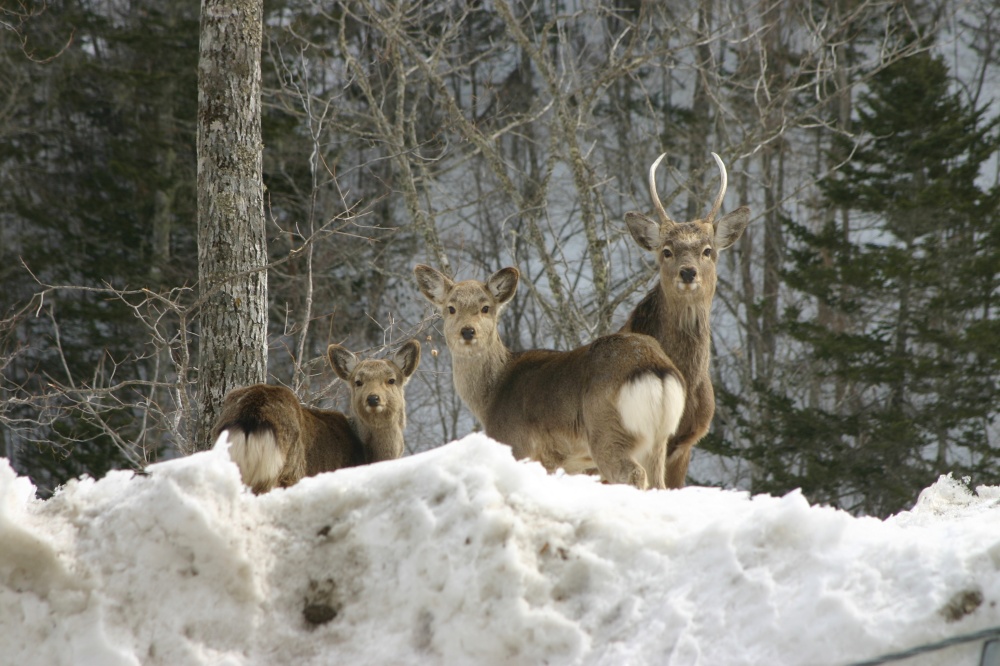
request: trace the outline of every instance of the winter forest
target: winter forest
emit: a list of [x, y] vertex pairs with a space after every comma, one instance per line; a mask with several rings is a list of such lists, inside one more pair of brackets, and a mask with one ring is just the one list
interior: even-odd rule
[[[648, 166], [665, 151], [658, 192], [674, 220], [703, 217], [720, 185], [712, 151], [727, 163], [730, 184], [722, 212], [748, 205], [752, 222], [736, 245], [720, 255], [713, 318], [712, 376], [718, 403], [712, 430], [694, 451], [688, 483], [780, 495], [799, 487], [808, 501], [881, 517], [907, 507], [942, 473], [1000, 485], [1000, 9], [994, 0], [763, 0], [521, 0], [391, 1], [269, 0], [264, 3], [261, 76], [268, 383], [288, 385], [305, 404], [343, 408], [346, 392], [325, 361], [328, 343], [382, 357], [413, 337], [423, 343], [423, 362], [407, 387], [407, 451], [415, 454], [463, 436], [478, 427], [455, 393], [439, 320], [414, 287], [413, 265], [429, 263], [461, 279], [482, 278], [507, 265], [521, 270], [521, 284], [501, 323], [509, 347], [569, 349], [616, 330], [657, 279], [655, 257], [635, 244], [624, 225], [626, 211], [651, 212]], [[0, 451], [46, 495], [72, 477], [132, 469], [211, 447], [199, 426], [199, 331], [208, 294], [198, 278], [198, 77], [201, 4], [194, 0], [54, 0], [7, 3], [0, 13]]]

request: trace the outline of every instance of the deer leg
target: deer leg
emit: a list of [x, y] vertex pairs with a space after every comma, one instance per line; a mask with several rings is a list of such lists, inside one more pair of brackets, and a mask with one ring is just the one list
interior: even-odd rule
[[666, 458], [666, 488], [684, 488], [686, 481], [687, 472], [693, 448], [709, 432], [715, 408], [715, 400], [711, 384], [706, 382], [694, 387], [690, 392], [685, 408], [685, 413], [677, 433], [670, 437], [667, 445]]
[[667, 441], [662, 441], [654, 445], [648, 456], [643, 466], [646, 470], [649, 482], [649, 487], [657, 489], [663, 489], [670, 486], [666, 485], [667, 475], [667, 458], [666, 453], [667, 445]]
[[667, 488], [675, 489], [684, 488], [686, 481], [687, 472], [693, 447], [693, 443], [674, 447], [667, 457], [665, 475]]
[[594, 458], [602, 478], [611, 483], [617, 483], [631, 485], [641, 490], [649, 488], [649, 477], [645, 469], [640, 465], [628, 454], [628, 450], [635, 445], [628, 437], [626, 441], [607, 441], [613, 438], [603, 437], [604, 441], [592, 442], [591, 446]]
[[666, 453], [666, 488], [684, 488], [692, 450], [697, 443], [707, 434], [710, 424], [710, 420], [696, 429], [687, 430], [671, 437], [668, 442]]
[[649, 487], [649, 478], [646, 469], [635, 460], [633, 453], [641, 444], [638, 437], [630, 433], [623, 427], [619, 413], [614, 409], [609, 409], [601, 418], [591, 419], [586, 429], [592, 457], [603, 479], [608, 482], [628, 484], [643, 490]]

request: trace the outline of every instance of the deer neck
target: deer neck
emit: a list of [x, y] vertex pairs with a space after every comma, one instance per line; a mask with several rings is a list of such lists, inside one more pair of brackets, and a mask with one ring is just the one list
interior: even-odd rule
[[658, 284], [642, 301], [633, 312], [623, 330], [647, 334], [655, 338], [684, 376], [690, 388], [701, 378], [708, 378], [711, 339], [710, 326], [710, 307], [711, 299], [697, 298], [668, 297]]
[[374, 454], [376, 460], [383, 460], [399, 457], [402, 453], [404, 442], [405, 418], [405, 410], [402, 410], [391, 418], [376, 419], [371, 421], [362, 419], [356, 415], [352, 420], [352, 425], [355, 433], [368, 451]]
[[463, 348], [459, 354], [452, 350], [453, 377], [456, 391], [480, 422], [486, 425], [484, 420], [492, 397], [495, 393], [495, 388], [511, 359], [511, 353], [495, 332], [487, 344], [478, 345], [480, 349], [471, 351]]

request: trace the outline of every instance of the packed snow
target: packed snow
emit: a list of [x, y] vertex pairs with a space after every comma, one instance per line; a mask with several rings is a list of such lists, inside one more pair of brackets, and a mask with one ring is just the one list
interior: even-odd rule
[[[0, 458], [0, 660], [5, 664], [133, 665], [410, 664], [844, 665], [1000, 625], [1000, 487], [970, 488], [947, 476], [924, 491], [911, 510], [882, 521], [811, 504], [797, 491], [780, 498], [707, 488], [643, 492], [578, 476], [548, 475], [538, 464], [514, 461], [508, 448], [477, 434], [428, 452], [394, 461], [307, 478], [295, 486], [257, 497], [244, 488], [222, 441], [214, 450], [151, 466], [143, 475], [122, 471], [69, 483], [47, 501], [37, 500], [31, 483]], [[924, 654], [906, 664], [979, 665], [982, 640]]]

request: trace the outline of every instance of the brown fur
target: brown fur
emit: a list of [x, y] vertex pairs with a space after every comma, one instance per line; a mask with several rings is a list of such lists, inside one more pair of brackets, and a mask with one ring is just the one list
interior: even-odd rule
[[626, 215], [626, 222], [632, 236], [643, 248], [658, 253], [659, 284], [649, 292], [631, 314], [621, 331], [643, 333], [654, 337], [683, 374], [687, 388], [685, 410], [677, 431], [668, 442], [666, 486], [679, 489], [685, 482], [692, 449], [708, 432], [715, 411], [715, 398], [710, 376], [710, 313], [717, 283], [717, 264], [719, 253], [737, 241], [749, 222], [749, 209], [743, 206], [715, 221], [725, 193], [726, 177], [722, 161], [713, 153], [722, 173], [720, 191], [709, 215], [704, 219], [683, 223], [676, 223], [668, 217], [656, 194], [655, 169], [663, 155], [651, 167], [649, 176], [651, 196], [661, 219], [657, 222], [639, 213], [631, 212]]
[[607, 335], [573, 351], [532, 350], [513, 354], [502, 342], [497, 331], [498, 314], [515, 293], [520, 274], [512, 267], [497, 272], [484, 283], [474, 280], [455, 283], [434, 268], [420, 265], [414, 269], [421, 292], [438, 307], [444, 319], [445, 340], [451, 352], [453, 375], [457, 391], [491, 437], [511, 446], [514, 456], [540, 461], [550, 472], [561, 467], [571, 473], [598, 471], [607, 482], [631, 484], [639, 488], [663, 487], [667, 437], [675, 430], [683, 407], [683, 378], [653, 339], [645, 335], [621, 334]]
[[304, 477], [338, 469], [398, 458], [403, 454], [403, 431], [405, 427], [405, 400], [403, 387], [420, 362], [420, 344], [409, 340], [391, 360], [358, 360], [351, 352], [338, 345], [329, 345], [328, 358], [337, 375], [350, 386], [352, 418], [338, 411], [318, 409], [302, 405], [292, 391], [284, 387], [260, 384], [234, 389], [225, 398], [220, 416], [213, 430], [213, 441], [224, 431], [229, 431], [230, 454], [240, 468], [243, 481], [257, 493], [267, 492], [276, 486], [288, 487]]

